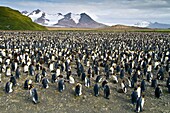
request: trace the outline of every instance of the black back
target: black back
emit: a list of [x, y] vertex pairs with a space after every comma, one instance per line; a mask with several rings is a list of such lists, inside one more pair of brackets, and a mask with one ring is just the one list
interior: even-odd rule
[[7, 82], [5, 86], [5, 92], [8, 93], [9, 93], [10, 87], [10, 82]]

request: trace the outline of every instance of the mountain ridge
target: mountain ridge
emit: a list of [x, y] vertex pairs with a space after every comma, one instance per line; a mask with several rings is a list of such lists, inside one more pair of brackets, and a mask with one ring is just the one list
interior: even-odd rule
[[23, 11], [21, 12], [22, 14], [27, 16], [31, 18], [33, 22], [35, 22], [41, 25], [51, 27], [55, 27], [59, 26], [68, 27], [85, 28], [100, 28], [107, 27], [107, 25], [97, 22], [94, 20], [88, 15], [86, 13], [76, 14], [70, 12], [64, 15], [62, 13], [52, 14], [45, 13], [45, 12], [38, 9], [36, 10], [34, 10], [30, 13], [26, 12], [28, 11]]
[[139, 27], [150, 28], [163, 29], [169, 29], [170, 28], [170, 24], [166, 24], [157, 22], [153, 22], [141, 21], [143, 22], [139, 22], [134, 25], [134, 26]]

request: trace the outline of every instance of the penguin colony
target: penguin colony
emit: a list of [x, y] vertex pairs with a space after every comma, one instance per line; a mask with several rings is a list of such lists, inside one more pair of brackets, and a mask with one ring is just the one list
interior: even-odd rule
[[[32, 100], [35, 104], [39, 103], [38, 87], [34, 87], [34, 83], [40, 84], [42, 88], [47, 89], [52, 85], [56, 85], [56, 90], [62, 93], [67, 89], [67, 85], [73, 85], [73, 88], [75, 96], [79, 96], [83, 95], [83, 89], [87, 88], [91, 89], [96, 97], [103, 95], [107, 100], [112, 93], [111, 85], [117, 84], [117, 92], [126, 94], [130, 88], [134, 89], [131, 95], [131, 101], [136, 112], [144, 111], [143, 110], [145, 99], [145, 92], [147, 91], [147, 87], [152, 87], [156, 98], [159, 98], [163, 95], [161, 87], [166, 87], [169, 94], [170, 92], [170, 34], [150, 33], [115, 33], [83, 32], [33, 32], [29, 31], [21, 32], [0, 31], [0, 80], [1, 84], [4, 84], [4, 91], [7, 93], [15, 92], [16, 86], [23, 87], [23, 90], [29, 91]], [[164, 81], [160, 83], [167, 83], [165, 84], [159, 84], [159, 81]], [[23, 84], [18, 84], [21, 79]]]

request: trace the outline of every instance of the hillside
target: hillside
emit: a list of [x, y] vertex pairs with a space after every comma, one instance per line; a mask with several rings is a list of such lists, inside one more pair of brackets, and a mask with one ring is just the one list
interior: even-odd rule
[[0, 30], [46, 30], [46, 27], [44, 27], [33, 22], [32, 21], [31, 19], [26, 16], [22, 15], [19, 11], [11, 9], [11, 8], [0, 6]]
[[111, 31], [154, 31], [154, 29], [146, 28], [139, 27], [131, 26], [123, 25], [117, 24], [119, 25], [115, 25], [108, 27], [99, 29], [97, 30]]

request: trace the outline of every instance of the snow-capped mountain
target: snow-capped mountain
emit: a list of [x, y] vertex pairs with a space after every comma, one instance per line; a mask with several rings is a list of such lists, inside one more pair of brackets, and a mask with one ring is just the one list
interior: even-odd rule
[[155, 22], [148, 25], [150, 26], [147, 27], [152, 28], [167, 29], [170, 29], [170, 24], [167, 24]]
[[95, 21], [88, 15], [84, 13], [79, 14], [69, 13], [64, 15], [60, 13], [53, 14], [49, 14], [42, 11], [38, 9], [36, 10], [35, 10], [30, 13], [29, 13], [26, 11], [21, 12], [22, 14], [27, 16], [31, 18], [32, 20], [32, 21], [44, 26], [56, 27], [60, 26], [67, 27], [78, 27], [93, 28], [97, 28], [106, 27], [106, 25], [99, 23]]
[[148, 27], [151, 23], [152, 22], [143, 21], [141, 22], [139, 22], [134, 25], [137, 27]]
[[30, 13], [26, 12], [28, 11], [23, 11], [22, 14], [27, 16], [31, 18], [33, 22], [35, 22], [41, 25], [48, 26], [52, 26], [57, 23], [59, 22], [57, 21], [65, 17], [63, 16], [65, 15], [60, 14], [62, 13], [52, 14], [47, 14], [44, 12], [38, 9], [36, 10], [35, 10]]
[[156, 22], [152, 23], [153, 22], [142, 21], [144, 22], [139, 22], [134, 25], [134, 26], [139, 27], [153, 28], [164, 29], [169, 29], [170, 28], [170, 24], [165, 24]]

